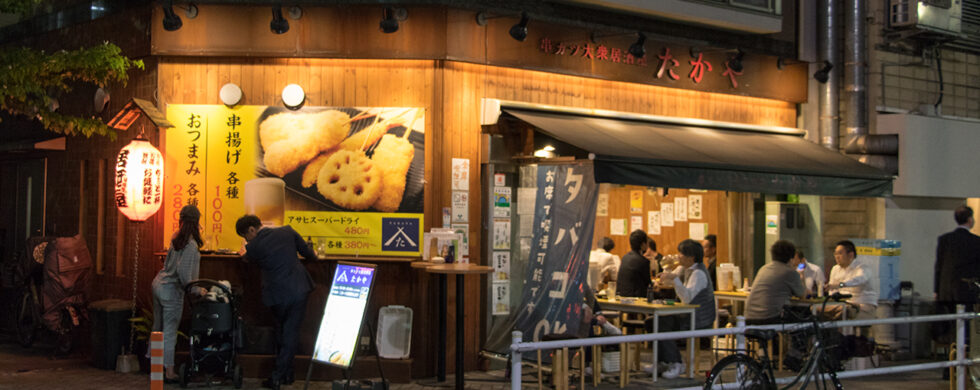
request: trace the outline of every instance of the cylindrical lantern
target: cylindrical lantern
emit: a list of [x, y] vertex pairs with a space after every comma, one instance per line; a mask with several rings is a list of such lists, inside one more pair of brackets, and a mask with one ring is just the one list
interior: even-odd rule
[[119, 152], [116, 163], [115, 191], [114, 200], [119, 210], [131, 220], [136, 221], [144, 221], [157, 212], [162, 204], [163, 199], [163, 178], [164, 170], [162, 154], [149, 142], [141, 137], [137, 137]]

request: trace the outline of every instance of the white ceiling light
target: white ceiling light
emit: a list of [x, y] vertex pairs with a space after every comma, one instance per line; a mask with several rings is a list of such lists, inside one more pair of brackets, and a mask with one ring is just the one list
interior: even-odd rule
[[242, 96], [242, 92], [241, 88], [237, 85], [233, 83], [228, 83], [223, 85], [219, 93], [220, 100], [226, 105], [230, 107], [238, 104], [241, 100]]
[[282, 94], [282, 98], [284, 105], [290, 108], [298, 108], [304, 102], [305, 98], [305, 94], [303, 90], [299, 85], [295, 84], [289, 84], [283, 89]]

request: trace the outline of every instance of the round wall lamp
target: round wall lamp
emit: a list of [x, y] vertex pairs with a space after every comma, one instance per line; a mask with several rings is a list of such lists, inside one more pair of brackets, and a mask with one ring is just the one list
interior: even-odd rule
[[284, 105], [290, 108], [294, 109], [300, 107], [303, 103], [305, 99], [305, 94], [303, 90], [299, 85], [295, 84], [289, 84], [283, 89], [282, 94], [282, 98]]
[[238, 104], [241, 100], [242, 96], [242, 92], [241, 88], [237, 85], [233, 83], [227, 83], [220, 88], [219, 94], [220, 100], [227, 106], [232, 107]]

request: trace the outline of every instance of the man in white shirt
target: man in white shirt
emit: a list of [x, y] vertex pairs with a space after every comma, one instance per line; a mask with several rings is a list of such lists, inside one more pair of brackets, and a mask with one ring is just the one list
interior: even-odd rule
[[598, 248], [590, 252], [589, 263], [588, 284], [595, 291], [601, 291], [598, 287], [600, 284], [604, 284], [611, 281], [615, 283], [621, 261], [620, 257], [609, 252], [615, 247], [613, 240], [608, 237], [603, 237], [598, 244]]
[[806, 259], [804, 253], [797, 248], [794, 260], [802, 269], [797, 271], [802, 273], [802, 280], [808, 296], [813, 296], [818, 295], [819, 286], [823, 286], [826, 282], [826, 277], [822, 267], [815, 264], [809, 263]]
[[[852, 295], [848, 302], [858, 306], [856, 315], [852, 316], [851, 313], [856, 310], [848, 305], [848, 319], [874, 319], [879, 294], [874, 288], [871, 278], [871, 273], [866, 264], [856, 260], [856, 248], [852, 241], [844, 240], [837, 243], [834, 253], [835, 260], [837, 264], [832, 268], [826, 290], [831, 294], [835, 292]], [[837, 312], [835, 316], [839, 316], [839, 308]]]

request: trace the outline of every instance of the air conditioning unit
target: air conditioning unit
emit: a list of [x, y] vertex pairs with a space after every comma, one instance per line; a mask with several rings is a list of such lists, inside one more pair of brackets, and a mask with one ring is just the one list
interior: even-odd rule
[[889, 27], [893, 29], [915, 29], [942, 35], [957, 36], [961, 35], [962, 11], [962, 0], [889, 0]]

